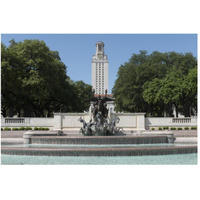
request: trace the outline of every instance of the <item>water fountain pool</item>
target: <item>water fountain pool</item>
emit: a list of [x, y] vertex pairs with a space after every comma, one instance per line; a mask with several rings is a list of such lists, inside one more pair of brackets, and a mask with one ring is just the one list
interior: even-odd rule
[[[168, 143], [167, 137], [166, 135], [148, 136], [143, 135], [137, 136], [98, 136], [94, 137], [88, 136], [68, 136], [32, 136], [29, 134], [33, 143], [29, 144], [3, 144], [1, 149], [2, 153], [1, 160], [1, 164], [79, 164], [90, 164], [94, 165], [103, 164], [143, 164], [147, 165], [148, 164], [197, 164], [197, 147], [196, 143], [186, 143], [185, 141], [182, 143]], [[90, 142], [87, 141], [88, 138]], [[106, 139], [108, 139], [106, 144]]]
[[64, 134], [61, 130], [52, 132], [42, 133], [38, 133], [33, 131], [24, 133], [24, 144], [18, 145], [2, 145], [1, 149], [2, 157], [2, 164], [197, 164], [197, 144], [174, 144], [175, 138], [172, 132], [157, 133], [149, 132], [140, 134], [130, 135], [126, 135], [125, 133], [121, 133], [120, 129], [116, 128], [116, 122], [121, 119], [117, 119], [110, 123], [107, 120], [107, 114], [103, 115], [101, 110], [96, 110], [97, 114], [93, 117], [97, 117], [95, 121], [87, 123], [81, 119], [78, 120], [83, 123], [83, 127], [81, 130], [82, 135], [70, 136]]

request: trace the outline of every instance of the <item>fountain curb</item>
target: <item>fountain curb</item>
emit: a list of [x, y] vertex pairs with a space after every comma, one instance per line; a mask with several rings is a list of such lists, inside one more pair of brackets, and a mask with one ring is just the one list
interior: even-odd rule
[[41, 148], [26, 148], [2, 147], [1, 153], [3, 154], [12, 155], [20, 155], [41, 156], [133, 156], [154, 155], [161, 155], [178, 154], [197, 153], [197, 146], [180, 146], [178, 147], [157, 147], [129, 148], [122, 148], [118, 149], [114, 148], [106, 148], [102, 149], [98, 148], [90, 149], [85, 148], [75, 149], [57, 149], [49, 148], [45, 149]]
[[42, 132], [37, 132], [33, 131], [35, 132], [30, 131], [26, 132], [23, 134], [23, 138], [24, 144], [31, 144], [31, 138], [34, 136], [61, 136], [65, 135], [63, 133], [63, 131], [59, 130], [57, 131], [48, 131], [48, 133]]

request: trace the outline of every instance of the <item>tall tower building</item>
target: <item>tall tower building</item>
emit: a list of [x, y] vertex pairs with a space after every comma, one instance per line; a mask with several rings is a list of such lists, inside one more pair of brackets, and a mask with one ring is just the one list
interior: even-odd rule
[[108, 90], [108, 62], [107, 55], [104, 54], [104, 43], [102, 42], [97, 42], [96, 45], [96, 53], [97, 54], [93, 55], [92, 64], [92, 86], [95, 91], [95, 94], [105, 94], [105, 90], [109, 91]]

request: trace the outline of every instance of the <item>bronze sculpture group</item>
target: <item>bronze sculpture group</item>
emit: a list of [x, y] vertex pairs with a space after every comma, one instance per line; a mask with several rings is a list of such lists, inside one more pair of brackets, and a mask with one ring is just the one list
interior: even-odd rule
[[108, 117], [108, 113], [107, 104], [108, 101], [113, 101], [115, 100], [111, 98], [106, 96], [106, 95], [103, 97], [99, 95], [98, 97], [93, 97], [89, 100], [93, 102], [93, 107], [91, 111], [92, 113], [92, 119], [87, 123], [81, 118], [77, 119], [82, 123], [83, 123], [83, 127], [80, 130], [80, 132], [84, 135], [88, 136], [92, 136], [103, 135], [101, 136], [109, 135], [113, 135], [119, 132], [119, 128], [116, 127], [116, 123], [118, 123], [120, 119], [118, 117], [114, 119], [110, 120]]

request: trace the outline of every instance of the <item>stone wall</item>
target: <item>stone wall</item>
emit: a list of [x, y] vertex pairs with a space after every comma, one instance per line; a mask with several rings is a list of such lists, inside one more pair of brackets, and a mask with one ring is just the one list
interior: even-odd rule
[[[82, 126], [82, 122], [81, 124], [78, 120], [78, 118], [82, 117], [86, 122], [89, 122], [92, 117], [89, 113], [54, 113], [54, 129], [57, 130], [64, 129], [62, 130], [73, 129], [77, 129], [79, 130]], [[120, 118], [120, 122], [117, 125], [117, 127], [120, 127], [124, 129], [139, 130], [145, 130], [145, 120], [144, 113], [112, 113], [108, 115], [110, 120], [117, 118], [115, 117], [119, 117]]]
[[120, 119], [119, 124], [118, 122], [117, 127], [120, 127], [124, 129], [125, 130], [145, 130], [145, 113], [111, 113], [110, 116], [111, 120], [117, 117], [121, 118]]
[[[78, 130], [82, 127], [82, 123], [78, 122], [78, 118], [82, 117], [88, 123], [92, 117], [90, 113], [54, 113], [54, 118], [1, 118], [1, 128], [8, 127], [12, 128], [15, 127], [47, 127], [51, 130]], [[148, 130], [152, 128], [165, 127], [163, 126], [174, 127], [188, 127], [197, 126], [197, 118], [180, 118], [158, 117], [145, 117], [145, 113], [109, 113], [109, 119], [111, 120], [117, 117], [121, 118], [119, 122], [116, 127], [120, 127], [126, 130]]]
[[73, 129], [78, 130], [82, 127], [82, 123], [81, 123], [77, 120], [81, 117], [87, 122], [89, 122], [90, 118], [89, 114], [87, 113], [54, 113], [54, 130], [59, 130], [63, 129], [64, 130], [69, 129]]

